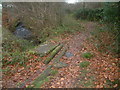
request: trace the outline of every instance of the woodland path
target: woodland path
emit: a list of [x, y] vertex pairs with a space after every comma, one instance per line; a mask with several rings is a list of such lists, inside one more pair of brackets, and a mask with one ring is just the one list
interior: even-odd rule
[[92, 22], [86, 22], [88, 23], [84, 23], [82, 26], [84, 27], [85, 31], [81, 32], [79, 32], [73, 35], [68, 35], [70, 36], [64, 39], [61, 39], [60, 42], [63, 43], [68, 46], [68, 48], [67, 52], [69, 52], [73, 54], [74, 55], [68, 58], [65, 56], [62, 57], [60, 61], [67, 63], [68, 65], [67, 67], [59, 69], [59, 73], [48, 83], [46, 83], [42, 86], [45, 88], [71, 88], [75, 87], [74, 84], [75, 83], [77, 79], [80, 74], [80, 72], [81, 68], [77, 65], [81, 62], [81, 55], [80, 53], [82, 52], [80, 52], [83, 46], [83, 42], [88, 38], [90, 37], [90, 32], [95, 29], [96, 25], [96, 23]]
[[[119, 69], [117, 65], [118, 59], [111, 56], [112, 55], [107, 55], [103, 53], [101, 53], [95, 48], [93, 44], [94, 42], [91, 43], [91, 41], [87, 39], [89, 39], [92, 37], [90, 33], [94, 30], [96, 30], [98, 26], [99, 25], [95, 22], [91, 22], [86, 21], [82, 22], [79, 22], [83, 30], [79, 30], [79, 32], [75, 32], [74, 34], [65, 34], [54, 38], [50, 40], [49, 41], [55, 44], [61, 43], [64, 44], [64, 47], [68, 47], [66, 53], [70, 53], [73, 54], [69, 56], [68, 58], [66, 54], [60, 59], [60, 62], [67, 64], [67, 65], [68, 66], [57, 69], [59, 68], [52, 68], [52, 70], [56, 70], [58, 71], [49, 81], [43, 82], [41, 81], [45, 81], [37, 78], [39, 78], [42, 74], [46, 69], [46, 68], [54, 63], [52, 61], [47, 65], [42, 62], [45, 61], [47, 56], [41, 57], [38, 55], [31, 55], [32, 59], [29, 60], [26, 66], [27, 67], [18, 67], [17, 69], [13, 68], [13, 70], [15, 69], [14, 74], [10, 75], [3, 76], [4, 81], [3, 83], [3, 87], [10, 87], [12, 88], [17, 87], [21, 88], [28, 87], [30, 85], [36, 86], [32, 84], [37, 79], [39, 80], [37, 81], [43, 84], [39, 85], [37, 83], [37, 87], [44, 88], [99, 88], [108, 87], [108, 89], [111, 85], [111, 83], [109, 82], [109, 85], [105, 83], [107, 83], [107, 81], [114, 81], [117, 79], [118, 79], [118, 71]], [[85, 52], [90, 52], [94, 54], [94, 57], [90, 58], [91, 59], [83, 58], [82, 54]], [[84, 62], [85, 61], [86, 61], [90, 63], [89, 66], [84, 68], [80, 67], [80, 63]], [[114, 85], [113, 87], [117, 87], [119, 85], [115, 84]], [[43, 78], [46, 79], [46, 77]]]

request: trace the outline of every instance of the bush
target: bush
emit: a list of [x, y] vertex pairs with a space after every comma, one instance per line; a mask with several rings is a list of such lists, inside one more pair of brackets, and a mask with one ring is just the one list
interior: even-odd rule
[[120, 15], [119, 14], [119, 10], [120, 6], [119, 8], [119, 2], [117, 3], [118, 2], [114, 3], [105, 3], [104, 8], [104, 12], [103, 10], [104, 15], [103, 13], [104, 17], [103, 15], [104, 21], [111, 23], [116, 23], [114, 22], [118, 23], [119, 21]]
[[75, 15], [76, 19], [84, 19], [93, 21], [100, 20], [102, 18], [103, 12], [102, 14], [103, 9], [102, 8], [94, 9], [90, 9], [86, 8], [84, 9], [79, 9], [79, 10], [75, 12], [74, 17]]
[[109, 2], [105, 3], [104, 8], [104, 13], [103, 11], [104, 15], [103, 19], [104, 18], [103, 20], [108, 23], [110, 24], [109, 27], [111, 26], [112, 28], [112, 34], [113, 32], [116, 38], [114, 39], [113, 37], [114, 41], [115, 39], [116, 49], [114, 49], [114, 53], [115, 51], [117, 55], [118, 53], [118, 58], [120, 53], [120, 48], [117, 46], [120, 46], [120, 29], [119, 31], [120, 25], [119, 26], [120, 21], [119, 23], [120, 17], [120, 13], [119, 12], [120, 6], [120, 2], [116, 2], [108, 3]]
[[[74, 13], [76, 14], [74, 14], [77, 19], [81, 19], [95, 21], [96, 19], [96, 21], [100, 20], [102, 24], [104, 24], [108, 25], [106, 31], [104, 27], [102, 30], [98, 30], [98, 29], [94, 32], [99, 32], [97, 33], [91, 33], [95, 35], [95, 40], [96, 38], [98, 42], [96, 46], [101, 48], [100, 51], [108, 51], [106, 50], [113, 52], [115, 52], [117, 55], [118, 57], [120, 53], [120, 48], [117, 46], [120, 46], [120, 29], [119, 31], [120, 25], [119, 26], [120, 15], [119, 11], [120, 7], [120, 2], [107, 2], [103, 3], [104, 6], [102, 8], [92, 9], [83, 8], [85, 9], [79, 9], [79, 10]], [[100, 32], [103, 31], [105, 32]], [[105, 43], [104, 41], [105, 39]]]

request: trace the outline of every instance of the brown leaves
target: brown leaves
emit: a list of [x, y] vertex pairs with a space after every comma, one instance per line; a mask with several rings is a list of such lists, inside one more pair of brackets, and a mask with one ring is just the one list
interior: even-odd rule
[[[96, 88], [102, 88], [103, 86], [110, 87], [109, 84], [108, 86], [106, 80], [110, 80], [112, 82], [116, 79], [118, 79], [118, 68], [115, 62], [117, 61], [117, 59], [112, 57], [112, 56], [104, 54], [101, 53], [96, 50], [94, 50], [95, 47], [91, 44], [89, 43], [91, 42], [85, 42], [84, 45], [84, 47], [88, 48], [85, 50], [90, 51], [92, 51], [96, 54], [95, 57], [90, 60], [90, 61], [92, 65], [91, 64], [91, 69], [95, 70], [94, 71], [94, 75], [96, 75], [97, 82], [95, 82]], [[115, 86], [117, 86], [116, 84]]]
[[[36, 75], [42, 72], [44, 69], [45, 68], [43, 63], [39, 61], [35, 61], [40, 58], [40, 56], [31, 54], [32, 55], [28, 55], [29, 58], [30, 56], [30, 58], [26, 64], [26, 67], [20, 66], [16, 67], [17, 65], [15, 66], [12, 65], [8, 66], [12, 69], [10, 70], [15, 70], [14, 73], [15, 74], [9, 75], [4, 75], [3, 81], [4, 79], [3, 86], [4, 87], [16, 87], [16, 83], [20, 82], [24, 82], [25, 80], [30, 79], [32, 80], [32, 78], [36, 78]], [[8, 83], [11, 82], [13, 83]], [[8, 79], [9, 77], [9, 81]]]
[[[74, 87], [73, 83], [74, 83], [77, 81], [84, 81], [84, 83], [89, 84], [91, 83], [86, 82], [90, 80], [95, 84], [94, 88], [101, 88], [105, 87], [105, 86], [109, 88], [110, 86], [108, 85], [106, 80], [115, 81], [115, 79], [118, 79], [118, 72], [119, 68], [115, 65], [118, 61], [118, 59], [114, 58], [109, 55], [104, 54], [99, 52], [94, 46], [93, 43], [87, 42], [89, 41], [84, 41], [86, 37], [84, 33], [76, 33], [78, 34], [70, 35], [66, 38], [61, 38], [57, 37], [57, 41], [58, 40], [63, 43], [69, 47], [68, 51], [74, 54], [74, 56], [70, 58], [68, 58], [65, 56], [64, 55], [60, 61], [65, 63], [69, 65], [68, 66], [64, 68], [60, 68], [58, 71], [60, 72], [51, 80], [52, 81], [44, 84], [43, 87], [52, 88], [67, 88]], [[45, 70], [46, 66], [40, 61], [35, 61], [40, 58], [40, 57], [36, 55], [30, 55], [31, 58], [28, 61], [26, 67], [27, 65], [27, 69], [23, 67], [18, 67], [18, 70], [13, 76], [6, 76], [5, 75], [4, 80], [8, 81], [8, 78], [7, 77], [10, 77], [10, 80], [16, 82], [22, 82], [26, 80], [27, 79], [31, 79], [31, 81], [35, 79], [41, 72]], [[95, 54], [95, 57], [94, 57], [90, 59], [86, 59], [82, 57], [81, 56], [82, 53], [86, 51], [89, 51]], [[83, 69], [79, 67], [79, 63], [80, 63], [86, 60], [90, 62], [90, 64], [88, 68]], [[78, 84], [78, 87], [81, 87], [88, 88], [88, 86], [83, 86], [85, 85]], [[47, 56], [41, 58], [43, 61], [45, 60]], [[50, 42], [57, 43], [56, 41], [52, 40]], [[112, 86], [115, 87], [119, 86], [116, 84]], [[13, 66], [9, 67], [11, 68], [15, 67]], [[82, 45], [84, 45], [83, 49], [82, 46]], [[26, 85], [29, 84], [28, 82]], [[15, 86], [16, 85], [12, 86], [15, 87]], [[15, 82], [14, 84], [16, 84]], [[10, 84], [9, 85], [10, 87]]]
[[65, 79], [63, 78], [59, 79], [62, 81]]

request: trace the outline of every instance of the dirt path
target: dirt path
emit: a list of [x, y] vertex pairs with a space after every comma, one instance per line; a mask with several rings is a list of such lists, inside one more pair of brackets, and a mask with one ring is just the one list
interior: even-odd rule
[[[92, 43], [87, 40], [87, 38], [88, 40], [91, 36], [90, 32], [96, 28], [98, 24], [94, 22], [90, 22], [86, 21], [88, 22], [80, 22], [84, 30], [80, 31], [82, 32], [77, 32], [72, 35], [65, 36], [67, 37], [65, 38], [64, 36], [58, 37], [56, 37], [57, 41], [56, 40], [52, 40], [52, 42], [57, 43], [58, 43], [58, 41], [68, 47], [68, 48], [67, 52], [72, 54], [72, 56], [70, 57], [68, 57], [65, 55], [59, 60], [67, 64], [67, 67], [62, 68], [58, 69], [57, 68], [58, 72], [49, 82], [44, 83], [40, 88], [101, 88], [105, 87], [110, 88], [112, 84], [111, 81], [115, 81], [115, 83], [113, 86], [113, 87], [117, 87], [118, 85], [115, 80], [119, 78], [118, 73], [119, 68], [116, 64], [118, 61], [118, 59], [113, 57], [112, 56], [101, 53], [97, 50], [95, 48], [92, 44]], [[32, 55], [33, 58], [28, 61], [26, 68], [20, 67], [16, 70], [19, 70], [13, 75], [12, 76], [8, 75], [8, 78], [6, 75], [4, 78], [3, 86], [6, 87], [10, 87], [12, 88], [21, 86], [22, 88], [27, 86], [33, 83], [31, 82], [34, 81], [47, 67], [43, 62], [46, 58], [46, 56], [42, 58], [36, 55]], [[87, 51], [93, 53], [95, 56], [90, 59], [84, 58], [82, 56], [83, 53]], [[88, 67], [84, 68], [80, 67], [80, 63], [86, 61], [90, 63]]]
[[[69, 57], [64, 56], [62, 57], [60, 61], [61, 61], [68, 64], [68, 66], [64, 68], [62, 68], [58, 70], [60, 72], [49, 82], [46, 83], [41, 87], [46, 88], [109, 88], [113, 87], [115, 88], [119, 86], [119, 80], [118, 82], [119, 76], [119, 72], [118, 74], [119, 67], [117, 66], [118, 62], [119, 59], [117, 58], [112, 57], [112, 55], [108, 55], [104, 53], [99, 52], [90, 40], [85, 40], [92, 36], [91, 35], [90, 32], [95, 29], [96, 30], [98, 24], [93, 22], [86, 22], [80, 24], [84, 27], [85, 31], [77, 33], [73, 35], [70, 35], [66, 38], [62, 38], [60, 42], [64, 43], [69, 47], [67, 51], [73, 54], [73, 56], [68, 58]], [[84, 58], [83, 59], [82, 54], [87, 51], [93, 53], [94, 55], [95, 56], [90, 59]], [[80, 67], [80, 63], [85, 61], [90, 63], [89, 66], [85, 67], [86, 68]]]
[[64, 55], [60, 61], [67, 63], [69, 65], [65, 68], [63, 68], [59, 69], [59, 73], [53, 78], [55, 79], [52, 79], [49, 83], [45, 83], [43, 86], [43, 87], [48, 88], [73, 88], [74, 86], [75, 80], [76, 82], [78, 75], [79, 77], [80, 71], [80, 67], [78, 65], [81, 61], [81, 56], [80, 52], [83, 46], [83, 42], [87, 39], [85, 38], [89, 38], [90, 36], [91, 29], [92, 30], [94, 30], [96, 26], [96, 24], [92, 22], [88, 22], [88, 23], [83, 24], [83, 26], [85, 30], [84, 32], [80, 32], [73, 35], [69, 36], [69, 38], [65, 38], [63, 41], [63, 38], [61, 42], [68, 46], [69, 47], [67, 51], [68, 52], [72, 53], [73, 55], [73, 56], [68, 58], [65, 56]]

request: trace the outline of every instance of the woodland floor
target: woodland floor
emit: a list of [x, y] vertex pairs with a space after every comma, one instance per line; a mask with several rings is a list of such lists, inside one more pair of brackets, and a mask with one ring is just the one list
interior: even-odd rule
[[[84, 27], [85, 31], [81, 32], [79, 32], [73, 35], [69, 35], [69, 37], [60, 40], [61, 42], [66, 44], [69, 47], [67, 51], [72, 53], [75, 55], [67, 59], [64, 55], [60, 61], [67, 63], [69, 65], [65, 68], [63, 68], [59, 69], [59, 73], [49, 82], [44, 84], [42, 87], [45, 88], [81, 88], [101, 88], [105, 87], [109, 88], [110, 86], [106, 83], [108, 83], [107, 80], [109, 80], [113, 81], [118, 78], [118, 68], [119, 67], [115, 66], [118, 59], [114, 58], [111, 57], [113, 56], [106, 55], [101, 53], [96, 50], [92, 43], [85, 39], [87, 39], [91, 37], [90, 32], [95, 29], [97, 24], [93, 22], [89, 22], [85, 23], [82, 23], [83, 27]], [[86, 59], [82, 57], [82, 53], [84, 53], [85, 52], [90, 52], [95, 54], [95, 57], [94, 57], [90, 59]], [[84, 61], [86, 61], [90, 62], [90, 64], [89, 66], [85, 68], [81, 68], [79, 65], [79, 64]], [[117, 87], [117, 84], [115, 84], [114, 87]]]
[[[87, 22], [85, 23], [81, 23], [83, 26], [85, 30], [81, 32], [77, 32], [71, 35], [66, 35], [68, 36], [64, 38], [61, 34], [61, 37], [57, 37], [52, 40], [53, 39], [49, 40], [54, 43], [64, 43], [68, 48], [67, 52], [69, 52], [73, 54], [73, 56], [68, 58], [65, 56], [64, 56], [59, 60], [61, 61], [67, 64], [68, 64], [68, 66], [63, 68], [58, 69], [58, 73], [48, 82], [44, 83], [41, 87], [42, 88], [77, 88], [75, 87], [84, 88], [104, 88], [102, 87], [110, 88], [110, 85], [112, 85], [108, 82], [106, 81], [114, 81], [119, 78], [118, 75], [118, 69], [119, 69], [116, 65], [118, 61], [118, 59], [117, 58], [113, 58], [111, 55], [107, 55], [100, 52], [99, 52], [89, 40], [86, 39], [91, 38], [91, 36], [90, 32], [95, 29], [96, 29], [97, 23], [93, 22]], [[41, 62], [40, 61], [32, 62], [32, 61], [37, 58], [38, 59], [40, 58], [37, 56], [33, 55], [34, 58], [27, 64], [28, 68], [20, 67], [18, 68], [16, 73], [13, 75], [9, 76], [3, 75], [3, 86], [6, 87], [16, 87], [20, 85], [19, 83], [21, 82], [25, 82], [25, 86], [24, 84], [19, 87], [25, 87], [30, 84], [30, 82], [36, 78], [47, 66]], [[94, 54], [94, 58], [93, 56], [91, 59], [87, 59], [82, 57], [82, 53], [84, 53], [85, 52], [90, 52]], [[90, 65], [88, 67], [82, 68], [81, 68], [79, 64], [84, 61], [86, 61], [90, 62]], [[114, 84], [113, 87], [117, 87], [118, 85], [119, 84]], [[46, 58], [44, 57], [39, 59], [44, 59]], [[15, 67], [13, 66], [12, 66], [10, 67]], [[26, 81], [27, 80], [29, 81]]]

